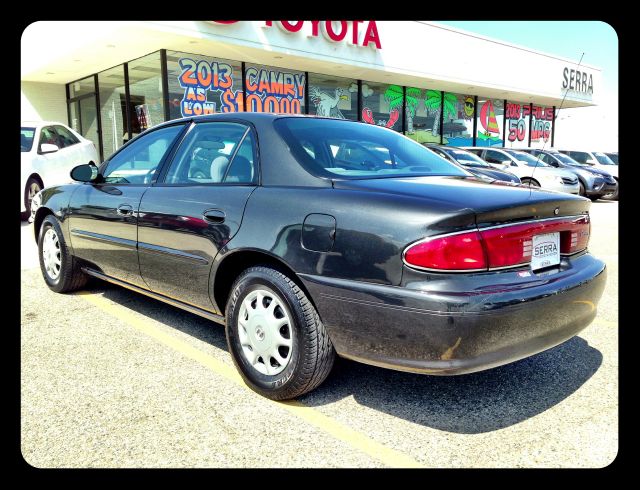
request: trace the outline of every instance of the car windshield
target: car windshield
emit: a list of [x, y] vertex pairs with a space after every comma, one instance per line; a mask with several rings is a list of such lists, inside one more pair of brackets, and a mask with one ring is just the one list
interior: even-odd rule
[[612, 160], [614, 164], [618, 165], [619, 164], [618, 155], [617, 153], [607, 153], [607, 156]]
[[594, 155], [599, 163], [603, 165], [615, 165], [615, 164], [606, 154], [599, 152], [594, 152]]
[[548, 167], [549, 165], [535, 157], [527, 153], [519, 151], [507, 150], [503, 150], [517, 159], [519, 161], [530, 167]]
[[367, 178], [428, 175], [470, 176], [469, 173], [435, 154], [420, 144], [391, 130], [372, 125], [343, 120], [290, 117], [278, 119], [274, 123], [275, 128], [287, 144], [295, 158], [312, 173], [326, 177]]
[[576, 166], [586, 167], [590, 165], [583, 164], [577, 161], [565, 154], [557, 152], [551, 152], [550, 154], [558, 160], [569, 165]]
[[28, 152], [32, 149], [35, 132], [35, 128], [29, 127], [21, 127], [20, 140], [21, 152]]
[[476, 167], [491, 168], [491, 166], [477, 155], [468, 151], [459, 149], [452, 149], [448, 148], [442, 150], [447, 153], [459, 163], [463, 165], [468, 165]]

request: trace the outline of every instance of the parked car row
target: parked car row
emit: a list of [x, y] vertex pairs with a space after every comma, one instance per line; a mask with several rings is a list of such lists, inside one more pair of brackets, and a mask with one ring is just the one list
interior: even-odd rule
[[[427, 143], [422, 144], [444, 158], [463, 167], [468, 171], [480, 178], [516, 183], [584, 196], [594, 200], [602, 198], [609, 199], [618, 199], [618, 176], [617, 167], [606, 154], [598, 152], [581, 152], [551, 149], [545, 150], [530, 148], [514, 149], [490, 147], [457, 147]], [[573, 155], [582, 161], [578, 161], [569, 155]]]
[[[319, 386], [329, 373], [336, 355], [378, 366], [419, 373], [451, 375], [489, 369], [548, 349], [573, 337], [594, 319], [606, 279], [606, 265], [588, 252], [591, 202], [577, 196], [579, 185], [576, 175], [562, 168], [532, 165], [533, 156], [521, 151], [471, 149], [506, 166], [530, 185], [494, 185], [472, 175], [467, 169], [486, 169], [475, 159], [453, 152], [457, 165], [391, 129], [341, 119], [240, 112], [187, 118], [161, 123], [128, 142], [99, 166], [83, 163], [70, 172], [76, 183], [44, 188], [33, 198], [32, 219], [44, 281], [55, 293], [80, 289], [89, 277], [102, 279], [166, 302], [225, 325], [229, 353], [246, 383], [260, 394], [278, 400], [297, 397]], [[533, 181], [571, 193], [550, 192], [534, 186]]]

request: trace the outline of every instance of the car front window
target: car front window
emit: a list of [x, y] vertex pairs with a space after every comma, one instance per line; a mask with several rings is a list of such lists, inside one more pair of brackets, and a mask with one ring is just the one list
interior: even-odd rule
[[447, 152], [450, 155], [458, 162], [464, 165], [470, 165], [487, 168], [491, 167], [490, 165], [475, 154], [468, 151], [456, 149], [448, 149], [443, 151]]
[[594, 155], [599, 163], [603, 165], [615, 165], [615, 164], [606, 154], [599, 152], [594, 152]]
[[521, 162], [528, 166], [533, 167], [548, 167], [549, 165], [536, 157], [524, 152], [519, 151], [505, 150], [511, 155]]
[[21, 152], [28, 152], [32, 150], [35, 133], [35, 128], [31, 127], [21, 127], [20, 140]]
[[313, 173], [328, 177], [361, 178], [431, 175], [469, 176], [469, 173], [439, 157], [420, 144], [393, 131], [375, 126], [342, 120], [299, 118], [279, 118], [274, 124], [276, 129], [290, 148], [293, 155], [304, 167]]

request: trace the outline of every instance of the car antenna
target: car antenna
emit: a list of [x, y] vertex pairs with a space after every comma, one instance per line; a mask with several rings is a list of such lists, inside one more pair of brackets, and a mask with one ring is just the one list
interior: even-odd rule
[[[548, 140], [543, 143], [542, 148], [536, 159], [536, 163], [533, 171], [531, 175], [534, 175], [541, 157], [543, 151], [544, 153], [546, 145]], [[567, 88], [561, 102], [560, 106], [557, 110], [558, 114], [562, 108], [567, 94], [569, 89]], [[580, 66], [585, 53], [583, 51], [576, 68]], [[554, 118], [553, 123], [556, 124], [556, 115], [554, 112]], [[531, 191], [531, 185], [529, 185], [530, 189]], [[531, 131], [531, 128], [528, 129]]]

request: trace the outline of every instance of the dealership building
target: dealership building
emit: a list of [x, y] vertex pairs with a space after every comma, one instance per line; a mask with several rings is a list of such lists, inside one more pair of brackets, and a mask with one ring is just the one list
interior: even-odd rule
[[413, 21], [190, 21], [72, 22], [40, 21], [26, 27], [21, 39], [21, 119], [64, 122], [95, 143], [103, 160], [137, 134], [161, 122], [186, 116], [223, 112], [255, 111], [312, 114], [350, 119], [385, 126], [417, 140], [463, 146], [552, 147], [559, 137], [554, 124], [559, 109], [596, 105], [602, 85], [601, 69], [570, 60], [431, 22]]

